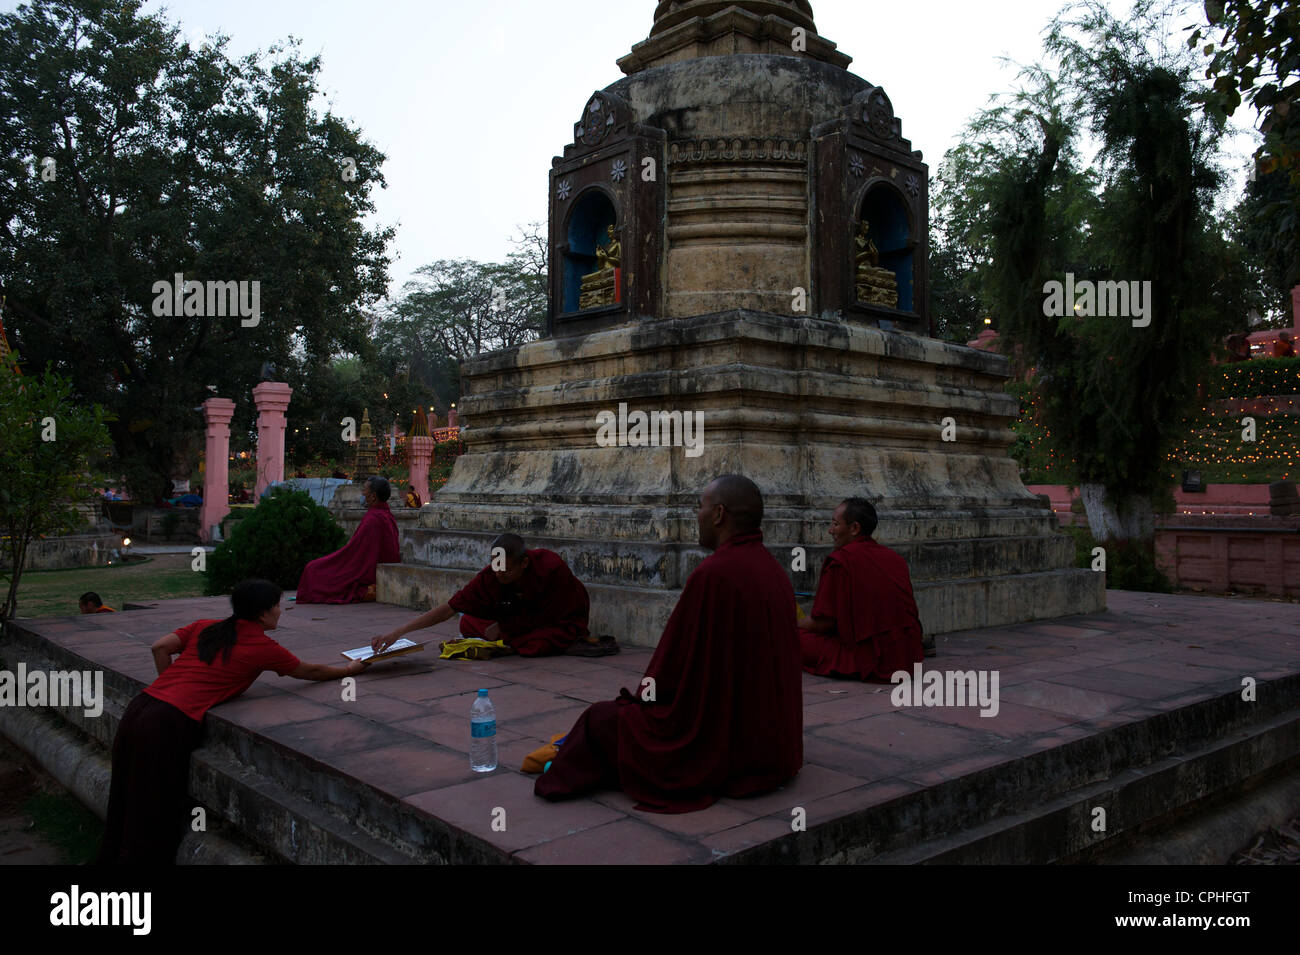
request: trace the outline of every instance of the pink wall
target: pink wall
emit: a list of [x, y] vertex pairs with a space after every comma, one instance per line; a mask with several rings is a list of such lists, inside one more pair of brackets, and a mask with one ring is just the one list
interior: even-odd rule
[[[1300, 518], [1209, 518], [1201, 522], [1187, 518], [1188, 527], [1164, 526], [1156, 534], [1156, 564], [1178, 587], [1209, 592], [1259, 592], [1280, 596], [1300, 596]], [[1223, 524], [1222, 529], [1205, 529]]]

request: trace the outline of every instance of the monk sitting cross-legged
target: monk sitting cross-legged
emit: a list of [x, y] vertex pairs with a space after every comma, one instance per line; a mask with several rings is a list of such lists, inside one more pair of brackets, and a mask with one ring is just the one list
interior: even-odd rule
[[528, 550], [520, 536], [503, 533], [492, 543], [492, 562], [445, 603], [371, 643], [377, 652], [407, 633], [446, 621], [461, 612], [460, 629], [463, 636], [504, 642], [521, 656], [531, 657], [564, 653], [575, 641], [588, 636], [589, 599], [586, 590], [559, 555], [547, 549]]
[[619, 699], [594, 704], [582, 714], [535, 785], [536, 795], [556, 801], [603, 788], [620, 788], [636, 801], [638, 810], [681, 814], [706, 808], [723, 796], [739, 797], [773, 790], [792, 778], [802, 766], [802, 686], [792, 583], [783, 568], [764, 546], [760, 528], [763, 508], [760, 490], [747, 478], [731, 474], [711, 482], [701, 497], [697, 514], [700, 545], [712, 552], [689, 577], [642, 680], [633, 693], [624, 688]]
[[900, 555], [870, 538], [878, 523], [874, 507], [863, 498], [849, 498], [835, 510], [830, 529], [836, 547], [824, 563], [811, 616], [799, 621], [804, 670], [815, 675], [852, 677], [886, 683], [897, 670], [910, 672], [913, 664], [923, 661], [922, 632], [907, 565]]

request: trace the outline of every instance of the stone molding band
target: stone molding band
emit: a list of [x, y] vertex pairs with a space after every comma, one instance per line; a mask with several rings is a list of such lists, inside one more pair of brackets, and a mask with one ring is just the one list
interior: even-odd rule
[[695, 163], [741, 161], [765, 161], [806, 164], [808, 143], [789, 140], [719, 139], [671, 142], [668, 147], [668, 164], [673, 165], [683, 165]]

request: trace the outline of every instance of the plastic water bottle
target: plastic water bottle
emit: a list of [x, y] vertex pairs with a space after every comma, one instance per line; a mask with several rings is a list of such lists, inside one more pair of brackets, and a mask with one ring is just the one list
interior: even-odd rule
[[471, 708], [471, 736], [470, 749], [471, 769], [476, 772], [489, 772], [495, 770], [498, 764], [495, 711], [489, 698], [487, 689], [480, 689]]

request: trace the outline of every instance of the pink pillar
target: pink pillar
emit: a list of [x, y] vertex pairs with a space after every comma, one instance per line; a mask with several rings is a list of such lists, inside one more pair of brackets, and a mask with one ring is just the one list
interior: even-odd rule
[[200, 511], [200, 539], [207, 544], [211, 539], [211, 531], [230, 511], [228, 500], [228, 468], [230, 424], [236, 406], [232, 400], [214, 397], [206, 400], [203, 406], [206, 424], [205, 475], [202, 505]]
[[431, 436], [437, 429], [437, 417], [436, 412], [431, 409], [427, 414], [428, 431]]
[[257, 479], [254, 496], [259, 499], [262, 492], [271, 484], [283, 480], [285, 455], [284, 446], [284, 435], [287, 421], [285, 416], [293, 390], [286, 383], [262, 382], [252, 390], [258, 414]]
[[[408, 440], [409, 481], [415, 488], [422, 502], [430, 501], [429, 482], [429, 471], [435, 443], [431, 436], [410, 436]], [[404, 499], [405, 489], [400, 492]]]
[[458, 427], [458, 411], [453, 404], [448, 413], [448, 428], [453, 428]]

